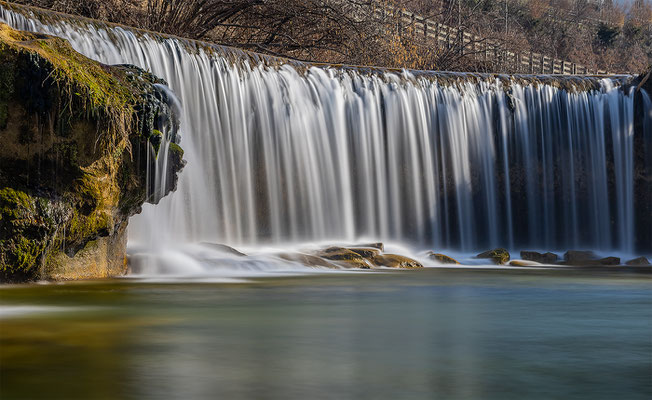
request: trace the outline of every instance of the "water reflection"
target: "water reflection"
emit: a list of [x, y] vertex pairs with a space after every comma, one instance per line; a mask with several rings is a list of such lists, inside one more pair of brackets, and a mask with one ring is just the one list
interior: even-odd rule
[[595, 399], [648, 398], [652, 391], [652, 282], [649, 278], [620, 275], [589, 277], [562, 272], [535, 272], [429, 270], [407, 273], [273, 278], [250, 284], [157, 284], [128, 281], [0, 289], [3, 304], [46, 304], [57, 307], [85, 307], [76, 312], [32, 314], [2, 320], [0, 335], [1, 398], [175, 399], [238, 398], [328, 399], [341, 398], [549, 399], [559, 397]]

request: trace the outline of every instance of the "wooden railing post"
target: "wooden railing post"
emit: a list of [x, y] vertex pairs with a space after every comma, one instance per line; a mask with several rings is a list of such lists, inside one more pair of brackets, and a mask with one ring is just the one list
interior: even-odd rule
[[458, 34], [460, 38], [460, 55], [463, 56], [464, 54], [465, 44], [465, 40], [464, 31], [458, 28]]
[[516, 58], [516, 67], [515, 72], [520, 72], [521, 68], [521, 57], [520, 53], [517, 53], [515, 54]]
[[411, 31], [412, 29], [411, 35], [414, 37], [416, 29], [415, 20], [415, 14], [412, 14], [411, 17]]

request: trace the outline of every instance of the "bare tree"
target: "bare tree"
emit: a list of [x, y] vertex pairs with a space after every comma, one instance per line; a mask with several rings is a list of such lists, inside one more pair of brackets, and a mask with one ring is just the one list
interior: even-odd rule
[[[15, 0], [19, 2], [194, 39], [201, 39], [263, 53], [306, 61], [372, 65], [387, 67], [450, 70], [515, 72], [514, 54], [534, 52], [613, 72], [636, 72], [635, 68], [652, 62], [652, 0], [637, 0], [634, 6], [626, 9], [614, 2], [607, 2], [600, 6], [589, 0], [261, 0]], [[425, 31], [420, 17], [454, 28], [443, 32], [444, 42]], [[403, 8], [418, 13], [419, 19], [405, 20], [400, 12]]]

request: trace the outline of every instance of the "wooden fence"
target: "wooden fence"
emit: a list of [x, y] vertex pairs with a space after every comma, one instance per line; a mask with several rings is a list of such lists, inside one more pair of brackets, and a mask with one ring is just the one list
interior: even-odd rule
[[460, 31], [456, 28], [424, 18], [417, 14], [404, 10], [389, 8], [383, 8], [376, 11], [380, 13], [400, 13], [397, 19], [398, 23], [397, 29], [400, 34], [420, 35], [435, 42], [437, 47], [450, 49], [457, 45], [460, 52], [492, 66], [496, 72], [501, 72], [535, 74], [609, 74], [609, 71], [597, 70], [591, 70], [582, 65], [567, 61], [558, 59], [534, 52], [514, 52], [504, 49], [497, 40], [485, 39], [467, 32]]

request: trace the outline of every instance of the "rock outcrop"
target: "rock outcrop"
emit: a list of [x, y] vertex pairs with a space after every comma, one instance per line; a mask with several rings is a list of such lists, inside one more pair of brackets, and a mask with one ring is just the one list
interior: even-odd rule
[[[138, 211], [152, 191], [147, 186], [147, 167], [158, 157], [169, 157], [168, 179], [163, 195], [176, 186], [176, 174], [183, 166], [183, 152], [177, 143], [176, 130], [179, 122], [171, 109], [167, 90], [160, 89], [165, 82], [135, 67], [102, 65], [75, 52], [65, 40], [44, 35], [17, 31], [0, 23], [0, 282], [42, 279], [74, 279], [117, 275], [126, 271], [125, 254], [127, 219]], [[165, 154], [157, 154], [161, 140], [171, 140], [170, 151]]]

